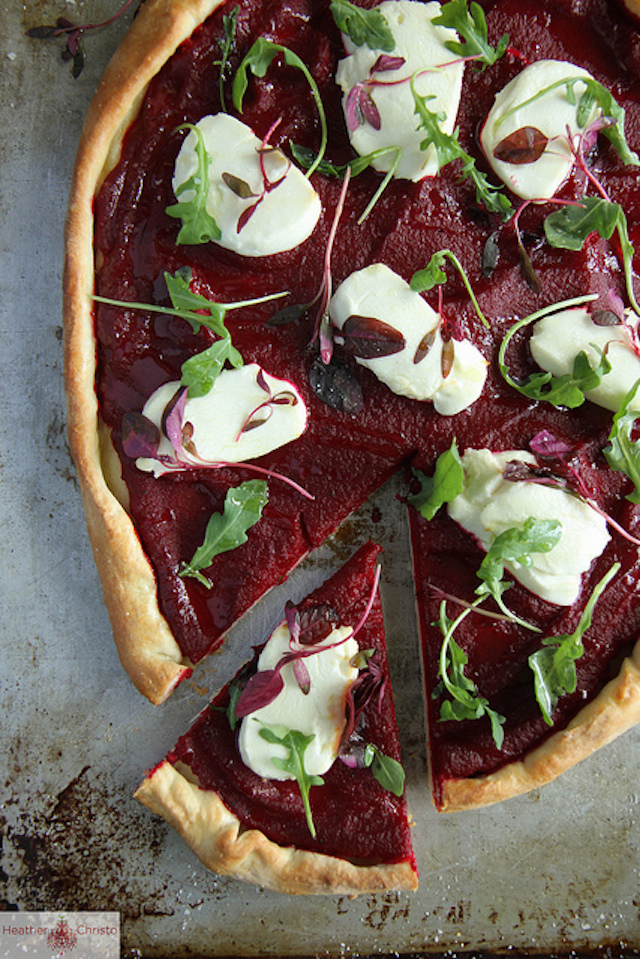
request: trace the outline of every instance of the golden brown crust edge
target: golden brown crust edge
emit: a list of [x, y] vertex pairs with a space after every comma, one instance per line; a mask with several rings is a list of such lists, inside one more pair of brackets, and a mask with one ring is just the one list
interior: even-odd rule
[[235, 815], [227, 809], [215, 791], [203, 789], [189, 780], [168, 761], [164, 761], [149, 774], [133, 795], [153, 812], [162, 816], [179, 834], [206, 867], [219, 874], [228, 876], [285, 894], [322, 894], [355, 896], [360, 894], [396, 890], [416, 890], [419, 879], [409, 863], [370, 865], [355, 865], [345, 860], [291, 847], [283, 847], [271, 841], [257, 829], [244, 829]]
[[88, 528], [120, 659], [137, 688], [154, 704], [163, 701], [190, 669], [158, 605], [155, 575], [142, 548], [133, 525], [106, 474], [104, 451], [109, 460], [111, 443], [101, 427], [95, 390], [96, 352], [92, 304], [94, 285], [93, 202], [103, 179], [118, 160], [124, 134], [137, 113], [147, 85], [179, 45], [219, 5], [222, 0], [146, 0], [106, 70], [90, 106], [80, 141], [72, 182], [65, 232], [65, 260], [63, 280], [64, 360], [70, 449], [76, 466], [84, 502]]
[[441, 811], [446, 812], [463, 811], [489, 805], [523, 794], [548, 783], [640, 722], [640, 640], [635, 646], [632, 656], [625, 659], [617, 676], [606, 685], [598, 696], [578, 713], [566, 728], [553, 734], [540, 746], [527, 755], [522, 761], [511, 763], [494, 773], [481, 777], [448, 781], [444, 786]]

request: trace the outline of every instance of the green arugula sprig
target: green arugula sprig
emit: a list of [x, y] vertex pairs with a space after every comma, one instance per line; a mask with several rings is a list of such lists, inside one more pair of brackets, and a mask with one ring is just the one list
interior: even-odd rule
[[234, 78], [232, 95], [234, 105], [238, 112], [242, 113], [244, 96], [248, 87], [248, 70], [258, 77], [264, 77], [273, 60], [278, 54], [282, 54], [285, 63], [301, 71], [308, 83], [319, 114], [321, 130], [321, 141], [319, 150], [314, 160], [307, 169], [306, 176], [310, 177], [321, 161], [326, 149], [327, 139], [327, 124], [325, 111], [316, 82], [304, 62], [293, 51], [286, 47], [268, 40], [260, 36], [255, 42], [240, 64]]
[[441, 682], [432, 695], [436, 698], [445, 690], [451, 698], [443, 701], [440, 708], [440, 717], [441, 721], [452, 720], [474, 720], [489, 717], [493, 739], [498, 749], [502, 747], [504, 736], [503, 724], [506, 718], [490, 707], [487, 699], [479, 694], [476, 685], [465, 673], [465, 668], [468, 664], [468, 657], [453, 637], [455, 630], [471, 611], [481, 602], [480, 598], [471, 606], [466, 608], [454, 620], [448, 617], [446, 611], [446, 601], [441, 601], [439, 615], [439, 626], [443, 635], [439, 664], [439, 674]]
[[450, 249], [443, 249], [433, 254], [427, 267], [414, 273], [410, 280], [410, 288], [416, 292], [430, 291], [434, 286], [446, 283], [447, 275], [443, 268], [448, 258], [460, 275], [478, 316], [484, 326], [488, 329], [489, 324], [479, 305], [464, 268], [455, 254]]
[[399, 762], [385, 754], [375, 745], [367, 743], [364, 753], [364, 763], [371, 771], [374, 777], [383, 788], [399, 797], [403, 795], [405, 780], [405, 771]]
[[633, 265], [634, 249], [629, 237], [626, 216], [621, 206], [602, 196], [585, 196], [576, 204], [567, 205], [547, 216], [544, 222], [545, 235], [550, 245], [556, 248], [578, 251], [582, 249], [588, 236], [595, 232], [605, 239], [609, 239], [617, 231], [621, 249], [627, 296], [634, 311], [640, 314], [640, 307], [635, 296], [633, 281]]
[[437, 173], [444, 166], [457, 160], [462, 160], [462, 174], [473, 182], [476, 192], [477, 202], [483, 205], [488, 212], [498, 214], [505, 220], [512, 213], [512, 205], [501, 189], [490, 184], [486, 176], [477, 169], [475, 161], [462, 147], [459, 141], [459, 132], [457, 127], [453, 134], [446, 133], [440, 126], [447, 116], [441, 112], [437, 113], [428, 109], [427, 102], [434, 99], [433, 95], [422, 96], [416, 91], [414, 80], [412, 77], [410, 83], [414, 100], [415, 112], [419, 119], [418, 130], [424, 130], [426, 135], [419, 147], [425, 152], [431, 145], [435, 148], [437, 160]]
[[634, 483], [634, 490], [626, 496], [627, 500], [635, 504], [640, 503], [640, 439], [634, 441], [632, 437], [636, 422], [640, 417], [640, 411], [629, 408], [640, 387], [640, 380], [638, 380], [627, 394], [620, 408], [613, 417], [612, 429], [608, 438], [610, 445], [604, 449], [604, 454], [611, 468], [622, 472]]
[[474, 1], [467, 7], [467, 0], [451, 0], [442, 5], [440, 14], [431, 21], [435, 25], [455, 29], [464, 42], [445, 41], [444, 46], [454, 54], [463, 58], [471, 58], [484, 68], [493, 64], [505, 54], [509, 43], [509, 36], [506, 34], [501, 37], [494, 49], [488, 41], [488, 33], [485, 15], [481, 6]]
[[554, 724], [551, 716], [560, 697], [574, 692], [577, 685], [576, 661], [585, 653], [582, 638], [591, 625], [593, 610], [599, 598], [621, 566], [616, 562], [595, 587], [587, 603], [575, 632], [569, 635], [561, 635], [545, 638], [541, 649], [531, 655], [527, 661], [534, 675], [535, 695], [544, 718], [548, 725]]
[[222, 19], [223, 33], [223, 38], [218, 40], [221, 54], [220, 60], [214, 61], [213, 65], [220, 67], [219, 82], [219, 92], [222, 112], [227, 112], [224, 94], [224, 85], [228, 75], [229, 67], [229, 59], [235, 48], [235, 41], [237, 22], [237, 16], [239, 12], [239, 6], [235, 6], [228, 15], [224, 14]]
[[297, 730], [279, 726], [271, 726], [263, 724], [259, 735], [269, 743], [283, 746], [290, 751], [287, 758], [272, 757], [272, 761], [275, 766], [293, 776], [297, 781], [299, 786], [304, 808], [307, 825], [312, 838], [316, 838], [316, 831], [312, 815], [309, 798], [309, 791], [311, 786], [324, 784], [322, 777], [315, 775], [310, 775], [306, 772], [304, 764], [304, 755], [309, 745], [315, 737], [314, 734], [306, 735]]
[[192, 577], [209, 589], [213, 588], [213, 584], [201, 571], [209, 567], [217, 555], [234, 549], [247, 541], [247, 530], [256, 524], [261, 518], [263, 509], [268, 500], [268, 483], [263, 480], [249, 480], [227, 491], [222, 512], [214, 512], [208, 521], [203, 542], [196, 550], [189, 563], [183, 563], [179, 573], [179, 577]]
[[372, 51], [381, 50], [388, 53], [395, 49], [395, 40], [384, 16], [378, 8], [366, 9], [357, 6], [347, 0], [332, 0], [330, 8], [335, 23], [339, 30], [348, 36], [356, 46], [367, 45]]
[[501, 373], [508, 385], [530, 399], [544, 400], [557, 407], [577, 408], [585, 401], [585, 393], [597, 387], [605, 375], [610, 372], [611, 366], [605, 354], [594, 345], [600, 356], [600, 360], [595, 368], [592, 367], [585, 352], [581, 351], [575, 358], [572, 373], [556, 377], [548, 372], [534, 373], [520, 381], [513, 377], [506, 362], [506, 355], [508, 347], [515, 334], [525, 327], [550, 314], [597, 300], [597, 295], [590, 294], [550, 305], [519, 320], [511, 327], [503, 339], [498, 352], [498, 360]]
[[182, 366], [182, 385], [188, 387], [190, 397], [203, 396], [209, 391], [227, 361], [236, 369], [244, 364], [242, 356], [233, 345], [224, 321], [227, 311], [255, 305], [277, 299], [288, 294], [284, 293], [271, 294], [254, 299], [225, 304], [212, 301], [190, 290], [191, 274], [190, 268], [181, 268], [173, 275], [165, 272], [164, 277], [173, 308], [153, 304], [122, 301], [95, 295], [95, 301], [125, 309], [133, 309], [173, 316], [187, 320], [195, 333], [204, 325], [220, 338], [208, 348], [185, 361]]
[[[166, 208], [167, 215], [182, 220], [182, 226], [175, 241], [179, 245], [196, 245], [219, 240], [221, 236], [221, 231], [213, 216], [206, 209], [210, 183], [209, 172], [211, 157], [206, 148], [203, 135], [197, 126], [187, 123], [177, 128], [178, 132], [187, 129], [194, 133], [196, 138], [195, 152], [197, 163], [195, 172], [175, 190], [178, 202]], [[188, 192], [193, 193], [189, 199], [180, 199]]]
[[409, 503], [414, 506], [425, 519], [431, 520], [442, 506], [456, 498], [463, 490], [464, 484], [464, 470], [455, 437], [451, 447], [439, 455], [432, 478], [414, 468], [413, 475], [422, 484], [419, 492], [411, 495], [407, 498]]
[[491, 596], [502, 611], [510, 620], [532, 631], [540, 630], [515, 615], [505, 604], [502, 595], [512, 584], [504, 581], [504, 569], [506, 562], [528, 568], [533, 564], [533, 554], [550, 552], [562, 538], [562, 525], [559, 521], [528, 517], [521, 526], [507, 528], [493, 540], [484, 557], [477, 573], [482, 582], [476, 589], [476, 593], [480, 599]]

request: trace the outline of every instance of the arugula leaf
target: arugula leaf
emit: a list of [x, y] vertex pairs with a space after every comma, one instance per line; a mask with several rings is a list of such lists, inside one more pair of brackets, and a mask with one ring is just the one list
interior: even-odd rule
[[372, 50], [381, 50], [388, 53], [395, 49], [395, 39], [381, 11], [375, 7], [369, 10], [361, 8], [346, 0], [332, 0], [330, 7], [334, 21], [339, 30], [349, 36], [356, 46], [366, 45]]
[[635, 504], [640, 503], [640, 440], [633, 440], [632, 435], [636, 422], [640, 417], [640, 412], [629, 408], [640, 386], [640, 378], [627, 394], [620, 408], [614, 416], [611, 432], [608, 438], [610, 445], [605, 448], [603, 452], [611, 468], [623, 472], [634, 484], [634, 491], [625, 496], [627, 500]]
[[324, 781], [320, 776], [308, 775], [304, 767], [304, 754], [308, 746], [314, 738], [314, 734], [306, 735], [297, 730], [280, 727], [272, 727], [264, 724], [260, 731], [261, 737], [270, 743], [281, 745], [289, 750], [288, 758], [272, 757], [272, 761], [275, 766], [290, 774], [297, 780], [302, 798], [308, 828], [312, 837], [316, 839], [316, 832], [312, 816], [309, 799], [309, 788], [314, 785], [323, 785]]
[[223, 39], [218, 40], [221, 53], [221, 59], [213, 62], [213, 66], [220, 66], [219, 85], [219, 92], [222, 112], [227, 112], [224, 95], [224, 85], [228, 72], [229, 62], [229, 58], [235, 47], [235, 39], [237, 20], [237, 16], [239, 12], [239, 6], [235, 6], [229, 15], [224, 14], [222, 19], [223, 33]]
[[203, 542], [196, 550], [191, 560], [187, 563], [183, 563], [179, 575], [183, 577], [193, 577], [209, 589], [214, 585], [200, 571], [210, 566], [215, 556], [234, 549], [247, 541], [247, 530], [256, 524], [261, 518], [263, 509], [268, 500], [268, 486], [265, 480], [249, 480], [227, 491], [222, 514], [218, 512], [212, 514], [207, 525]]
[[421, 491], [408, 497], [408, 502], [412, 504], [425, 519], [430, 520], [434, 517], [442, 505], [451, 501], [462, 492], [464, 483], [464, 471], [461, 458], [457, 446], [455, 437], [450, 449], [440, 454], [436, 462], [434, 477], [429, 477], [414, 468], [413, 474], [421, 483]]
[[205, 350], [192, 356], [181, 365], [181, 384], [187, 388], [191, 398], [205, 395], [211, 390], [225, 363], [229, 362], [235, 369], [243, 366], [243, 358], [237, 349], [233, 345], [228, 331], [225, 336], [218, 340]]
[[475, 161], [462, 147], [459, 141], [459, 132], [457, 127], [452, 135], [443, 131], [440, 125], [446, 118], [446, 114], [433, 112], [427, 108], [427, 101], [434, 99], [433, 95], [422, 96], [416, 92], [413, 76], [410, 83], [414, 101], [414, 111], [419, 118], [418, 130], [425, 130], [427, 135], [420, 145], [420, 149], [426, 151], [433, 144], [437, 158], [437, 173], [444, 166], [456, 160], [462, 160], [462, 174], [472, 180], [475, 187], [477, 202], [485, 207], [490, 212], [498, 214], [506, 219], [512, 208], [510, 201], [497, 187], [493, 187], [482, 173], [477, 170]]
[[476, 594], [482, 599], [490, 595], [505, 614], [514, 621], [530, 629], [536, 628], [515, 616], [505, 605], [501, 595], [512, 585], [503, 581], [505, 563], [512, 563], [529, 568], [533, 563], [532, 554], [548, 552], [558, 543], [562, 535], [562, 524], [557, 520], [546, 520], [528, 517], [522, 527], [512, 527], [505, 530], [494, 539], [482, 561], [477, 574], [482, 581], [481, 585], [477, 587]]
[[[168, 216], [182, 220], [182, 226], [176, 239], [177, 244], [194, 245], [219, 240], [222, 232], [215, 220], [206, 209], [210, 181], [209, 176], [210, 155], [206, 149], [203, 136], [199, 128], [192, 124], [182, 124], [177, 130], [189, 129], [196, 135], [196, 147], [197, 169], [189, 178], [176, 189], [177, 203], [165, 209]], [[194, 195], [188, 200], [179, 199], [190, 190]]]
[[220, 336], [226, 335], [227, 331], [224, 325], [224, 319], [227, 307], [223, 305], [210, 300], [203, 295], [192, 292], [190, 285], [192, 275], [189, 267], [179, 269], [174, 275], [164, 272], [164, 278], [173, 307], [190, 323], [194, 332], [198, 331], [201, 326], [205, 326], [211, 329]]
[[447, 277], [443, 268], [447, 258], [454, 266], [461, 277], [478, 316], [485, 327], [489, 329], [489, 324], [478, 303], [466, 273], [456, 255], [450, 249], [443, 249], [433, 254], [427, 267], [414, 273], [410, 281], [410, 286], [413, 291], [420, 292], [431, 289], [436, 285], [447, 283]]
[[[440, 720], [474, 720], [487, 716], [490, 721], [494, 743], [499, 750], [502, 746], [504, 737], [503, 725], [506, 718], [490, 707], [486, 698], [479, 695], [475, 683], [463, 672], [469, 660], [466, 654], [453, 638], [453, 633], [462, 620], [470, 613], [473, 607], [467, 608], [453, 621], [446, 616], [446, 600], [440, 604], [439, 626], [444, 636], [440, 655], [439, 672], [442, 682], [441, 686], [433, 692], [434, 697], [439, 696], [444, 688], [452, 698], [441, 703]], [[481, 599], [477, 599], [474, 605], [478, 605]]]
[[514, 323], [503, 339], [498, 352], [498, 361], [501, 374], [509, 386], [531, 399], [544, 400], [560, 407], [576, 408], [584, 402], [584, 393], [598, 386], [604, 376], [612, 369], [606, 356], [595, 344], [594, 347], [600, 355], [600, 360], [595, 369], [590, 365], [586, 352], [581, 351], [574, 360], [572, 373], [557, 377], [548, 372], [534, 373], [521, 380], [514, 379], [506, 362], [506, 354], [509, 344], [516, 333], [524, 327], [550, 314], [590, 302], [598, 298], [594, 293], [553, 304], [523, 318]]
[[443, 44], [450, 51], [463, 58], [473, 58], [484, 67], [492, 65], [503, 56], [509, 43], [509, 36], [505, 34], [500, 39], [495, 49], [489, 44], [486, 20], [483, 8], [476, 2], [472, 2], [467, 9], [467, 0], [450, 0], [442, 6], [440, 14], [432, 20], [433, 24], [455, 29], [465, 42], [447, 41]]
[[575, 662], [584, 654], [582, 638], [591, 625], [593, 610], [602, 593], [620, 568], [620, 563], [615, 563], [595, 587], [587, 603], [575, 632], [569, 635], [560, 635], [543, 639], [543, 648], [532, 654], [527, 661], [534, 674], [535, 695], [547, 725], [554, 725], [551, 716], [561, 695], [573, 693], [577, 686], [577, 674]]
[[372, 773], [381, 786], [398, 797], [402, 796], [404, 790], [405, 774], [403, 767], [399, 762], [381, 752], [377, 746], [367, 743], [364, 754], [364, 762], [366, 767], [370, 767]]
[[273, 60], [278, 54], [282, 54], [286, 64], [300, 70], [308, 82], [315, 103], [318, 110], [321, 128], [321, 141], [320, 148], [313, 163], [308, 168], [306, 176], [310, 177], [321, 161], [326, 149], [327, 139], [327, 125], [325, 111], [316, 82], [303, 61], [289, 48], [272, 42], [263, 37], [259, 37], [244, 58], [239, 66], [234, 79], [232, 95], [234, 105], [238, 112], [242, 114], [242, 104], [248, 85], [248, 69], [257, 77], [264, 77]]
[[619, 204], [611, 202], [600, 197], [585, 196], [575, 205], [567, 205], [547, 216], [544, 222], [545, 236], [552, 247], [577, 251], [582, 249], [586, 239], [592, 232], [596, 232], [605, 239], [609, 239], [617, 227], [622, 210]]

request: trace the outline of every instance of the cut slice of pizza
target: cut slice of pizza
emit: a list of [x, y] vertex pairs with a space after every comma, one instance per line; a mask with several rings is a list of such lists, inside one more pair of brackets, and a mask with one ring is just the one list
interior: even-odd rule
[[355, 894], [393, 889], [416, 889], [418, 880], [404, 795], [404, 780], [386, 655], [382, 609], [377, 591], [379, 547], [368, 542], [326, 582], [296, 606], [288, 603], [285, 619], [236, 677], [222, 690], [161, 764], [152, 770], [136, 792], [138, 799], [174, 826], [205, 865], [215, 871], [287, 893]]
[[640, 720], [640, 665], [638, 659], [640, 552], [627, 478], [576, 453], [550, 434], [539, 435], [530, 442], [532, 451], [451, 448], [440, 456], [433, 478], [416, 475], [422, 486], [411, 498], [412, 544], [422, 642], [432, 795], [438, 810], [452, 811], [489, 804], [542, 786]]

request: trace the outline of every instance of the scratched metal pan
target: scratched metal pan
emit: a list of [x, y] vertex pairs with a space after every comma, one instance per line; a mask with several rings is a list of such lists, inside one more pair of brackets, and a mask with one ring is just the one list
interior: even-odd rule
[[[78, 22], [106, 20], [118, 7], [116, 0], [1, 0], [0, 61], [0, 188], [2, 368], [0, 503], [1, 771], [0, 910], [105, 910], [121, 912], [124, 956], [316, 956], [388, 954], [578, 954], [607, 949], [607, 955], [632, 955], [640, 948], [638, 807], [640, 798], [640, 730], [632, 731], [545, 789], [486, 810], [444, 817], [434, 811], [426, 788], [422, 709], [407, 532], [394, 481], [342, 529], [339, 534], [233, 632], [224, 651], [197, 671], [162, 708], [152, 708], [132, 687], [117, 659], [85, 528], [84, 515], [66, 443], [61, 357], [61, 300], [62, 228], [72, 165], [83, 118], [101, 72], [127, 26], [128, 13], [107, 29], [85, 36], [86, 66], [77, 80], [60, 57], [63, 42], [28, 40], [25, 29], [63, 17]], [[370, 533], [384, 545], [385, 576], [382, 596], [389, 626], [388, 639], [421, 880], [419, 892], [347, 898], [288, 898], [215, 876], [205, 870], [170, 829], [130, 798], [141, 777], [167, 750], [238, 663], [243, 641], [262, 638], [289, 595], [295, 599], [325, 577]]]

